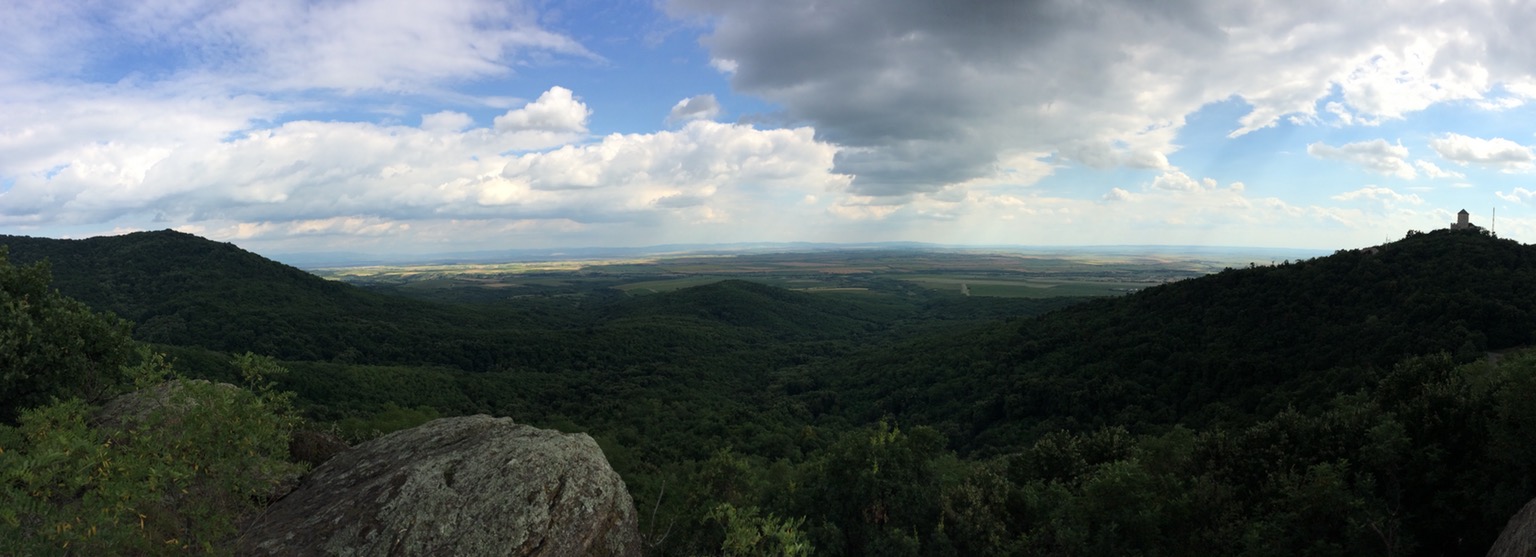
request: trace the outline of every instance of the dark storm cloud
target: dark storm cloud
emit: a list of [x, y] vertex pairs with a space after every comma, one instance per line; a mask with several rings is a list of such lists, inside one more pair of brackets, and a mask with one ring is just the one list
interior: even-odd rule
[[858, 175], [854, 188], [858, 193], [885, 195], [937, 190], [943, 185], [989, 174], [1000, 150], [1015, 147], [1032, 149], [1096, 130], [1061, 130], [1059, 110], [1073, 108], [1084, 100], [1127, 106], [1126, 91], [1118, 91], [1113, 68], [1130, 60], [1122, 46], [1149, 39], [1200, 44], [1219, 40], [1219, 31], [1181, 3], [1152, 6], [1139, 2], [963, 2], [854, 0], [834, 2], [799, 1], [766, 3], [692, 1], [676, 4], [677, 8], [716, 16], [716, 30], [703, 41], [717, 59], [734, 61], [733, 86], [785, 104], [792, 117], [816, 123], [819, 137], [857, 150], [839, 157], [837, 170]]
[[[818, 137], [852, 150], [838, 157], [837, 171], [856, 175], [854, 194], [887, 195], [935, 191], [945, 185], [990, 175], [1000, 157], [1027, 152], [1091, 166], [1165, 167], [1185, 118], [1206, 104], [1236, 98], [1249, 104], [1251, 112], [1230, 125], [1234, 136], [1267, 127], [1288, 116], [1313, 122], [1324, 98], [1336, 94], [1343, 100], [1329, 111], [1356, 123], [1376, 123], [1452, 99], [1479, 98], [1490, 86], [1489, 77], [1504, 80], [1515, 96], [1536, 97], [1536, 85], [1530, 81], [1532, 42], [1516, 40], [1518, 23], [1536, 19], [1529, 6], [1428, 6], [1415, 2], [1386, 2], [1377, 9], [1356, 9], [1331, 2], [1091, 1], [788, 0], [769, 2], [730, 0], [677, 0], [669, 6], [676, 15], [704, 17], [714, 28], [702, 41], [721, 66], [730, 70], [733, 87], [782, 104], [790, 118], [815, 125]], [[1496, 75], [1484, 75], [1484, 56]], [[1469, 33], [1488, 27], [1492, 34]]]

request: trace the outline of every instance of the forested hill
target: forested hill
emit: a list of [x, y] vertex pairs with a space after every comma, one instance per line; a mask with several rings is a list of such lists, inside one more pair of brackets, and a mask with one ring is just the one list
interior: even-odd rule
[[1030, 442], [1045, 430], [1089, 428], [1109, 424], [1184, 424], [1194, 426], [1249, 422], [1291, 406], [1321, 405], [1333, 395], [1374, 384], [1379, 374], [1407, 356], [1447, 352], [1466, 362], [1494, 351], [1530, 344], [1536, 327], [1536, 248], [1472, 232], [1442, 230], [1419, 234], [1376, 248], [1342, 251], [1327, 257], [1223, 272], [1153, 288], [1125, 297], [1089, 301], [1032, 320], [998, 325], [962, 335], [936, 336], [893, 350], [850, 361], [824, 376], [834, 388], [859, 394], [844, 398], [869, 401], [863, 415], [905, 415], [918, 422], [937, 424], [962, 446], [1000, 450]]
[[[414, 347], [465, 327], [472, 327], [493, 319], [478, 312], [377, 294], [343, 283], [329, 281], [228, 244], [170, 230], [74, 240], [0, 236], [0, 245], [8, 245], [12, 262], [24, 264], [48, 260], [56, 288], [99, 311], [109, 311], [135, 323], [134, 337], [150, 342], [201, 347], [228, 352], [252, 351], [287, 359], [312, 360], [351, 358], [378, 361], [410, 361]], [[516, 314], [502, 314], [494, 319], [502, 324], [518, 321]]]
[[220, 243], [177, 231], [165, 230], [71, 240], [0, 235], [0, 245], [8, 245], [12, 263], [27, 264], [47, 259], [52, 267], [55, 286], [63, 293], [98, 308], [110, 309], [127, 319], [141, 321], [155, 311], [154, 302], [219, 287], [237, 285], [236, 297], [261, 284], [270, 292], [283, 292], [282, 296], [333, 295], [349, 290], [343, 285], [323, 280], [298, 269], [272, 261], [227, 243]]

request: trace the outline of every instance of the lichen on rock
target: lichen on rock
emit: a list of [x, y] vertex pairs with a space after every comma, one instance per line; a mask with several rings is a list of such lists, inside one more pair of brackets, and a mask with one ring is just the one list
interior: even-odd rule
[[595, 442], [585, 434], [566, 434], [481, 415], [441, 419], [371, 441], [334, 457], [315, 470], [298, 489], [270, 507], [243, 535], [239, 551], [245, 555], [331, 555], [344, 556], [407, 555], [627, 556], [641, 554], [634, 505], [621, 479], [608, 464]]

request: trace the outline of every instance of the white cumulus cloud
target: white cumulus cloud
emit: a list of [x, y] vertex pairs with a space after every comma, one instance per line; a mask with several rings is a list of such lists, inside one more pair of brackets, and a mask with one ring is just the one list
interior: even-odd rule
[[1418, 160], [1414, 162], [1414, 166], [1428, 178], [1465, 178], [1464, 174], [1457, 172], [1444, 169], [1431, 162], [1423, 160]]
[[422, 129], [433, 131], [459, 131], [469, 127], [473, 124], [473, 119], [466, 114], [453, 111], [444, 111], [422, 116]]
[[1308, 154], [1321, 159], [1344, 161], [1357, 165], [1375, 173], [1394, 176], [1405, 179], [1414, 179], [1417, 175], [1414, 165], [1407, 162], [1408, 150], [1400, 144], [1391, 144], [1382, 139], [1350, 143], [1337, 147], [1318, 142], [1308, 145], [1307, 150]]
[[1488, 139], [1471, 137], [1455, 133], [1450, 133], [1431, 141], [1430, 145], [1442, 158], [1463, 165], [1471, 164], [1493, 168], [1506, 172], [1531, 170], [1536, 157], [1531, 148], [1503, 138]]
[[1512, 203], [1523, 204], [1528, 200], [1536, 197], [1536, 191], [1529, 190], [1525, 188], [1517, 187], [1507, 194], [1502, 191], [1495, 192], [1496, 197]]
[[1389, 188], [1377, 186], [1365, 186], [1367, 187], [1331, 196], [1333, 200], [1344, 201], [1369, 200], [1389, 205], [1398, 204], [1421, 205], [1425, 202], [1416, 194], [1401, 194]]
[[[587, 109], [567, 90], [555, 87], [534, 101], [498, 117], [493, 127], [465, 127], [467, 116], [451, 112], [424, 115], [421, 127], [301, 120], [219, 141], [204, 137], [181, 145], [131, 142], [83, 146], [61, 153], [59, 166], [21, 174], [0, 196], [0, 225], [22, 225], [39, 221], [106, 222], [125, 217], [166, 220], [247, 237], [264, 234], [354, 230], [399, 231], [409, 222], [447, 218], [480, 219], [603, 221], [646, 219], [645, 213], [694, 209], [717, 220], [729, 214], [746, 213], [769, 198], [842, 190], [848, 178], [829, 172], [836, 148], [816, 140], [810, 128], [760, 130], [749, 126], [695, 121], [678, 130], [646, 134], [611, 134], [592, 144], [581, 143]], [[45, 158], [35, 164], [52, 165], [55, 160]], [[237, 223], [265, 223], [238, 229]]]
[[518, 4], [488, 0], [448, 0], [432, 2], [393, 0], [223, 2], [218, 0], [146, 0], [131, 2], [11, 2], [0, 8], [0, 19], [7, 31], [7, 54], [0, 54], [0, 76], [56, 76], [84, 72], [118, 71], [119, 75], [99, 75], [110, 82], [127, 77], [133, 66], [125, 64], [119, 69], [93, 67], [91, 56], [111, 56], [113, 51], [141, 51], [177, 57], [187, 66], [182, 78], [225, 83], [256, 90], [373, 90], [423, 92], [435, 90], [443, 81], [505, 75], [523, 58], [542, 53], [589, 59], [596, 57], [575, 40], [540, 27], [535, 14]]
[[495, 129], [502, 132], [532, 130], [573, 133], [586, 132], [587, 120], [592, 112], [586, 105], [576, 99], [572, 91], [563, 87], [556, 86], [541, 94], [537, 100], [521, 108], [510, 111], [494, 120]]

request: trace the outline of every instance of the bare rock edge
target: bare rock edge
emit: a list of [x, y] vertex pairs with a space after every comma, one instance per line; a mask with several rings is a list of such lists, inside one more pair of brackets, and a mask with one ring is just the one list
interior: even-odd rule
[[1536, 556], [1536, 499], [1533, 499], [1512, 517], [1488, 553], [1488, 557], [1525, 557]]
[[309, 475], [297, 489], [268, 508], [243, 534], [237, 550], [240, 555], [306, 555], [369, 556], [397, 555], [634, 556], [641, 555], [635, 508], [622, 480], [608, 464], [597, 444], [586, 434], [567, 434], [514, 423], [509, 419], [481, 415], [441, 419], [378, 438], [331, 458]]

